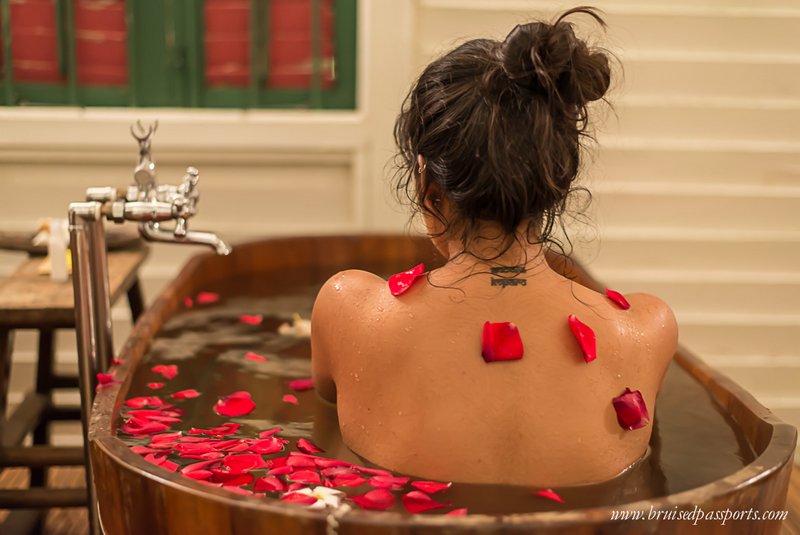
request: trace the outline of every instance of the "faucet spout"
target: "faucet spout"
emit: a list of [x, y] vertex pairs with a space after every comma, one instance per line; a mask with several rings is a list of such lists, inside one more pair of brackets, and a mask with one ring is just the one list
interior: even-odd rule
[[207, 245], [213, 248], [218, 255], [227, 256], [232, 252], [232, 247], [222, 240], [214, 233], [198, 231], [188, 231], [182, 235], [176, 235], [173, 230], [163, 230], [157, 222], [147, 222], [139, 225], [140, 234], [147, 240], [154, 241], [173, 243], [194, 244]]

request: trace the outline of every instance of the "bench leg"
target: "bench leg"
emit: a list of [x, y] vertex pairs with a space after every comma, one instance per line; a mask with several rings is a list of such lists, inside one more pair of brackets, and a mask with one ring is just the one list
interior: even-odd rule
[[[54, 363], [55, 331], [51, 329], [40, 329], [39, 334], [38, 355], [36, 385], [36, 392], [45, 396], [47, 400], [47, 405], [43, 417], [34, 430], [33, 435], [33, 445], [47, 445], [50, 441], [50, 410], [52, 406], [53, 373]], [[47, 471], [46, 467], [30, 469], [30, 487], [47, 487]]]
[[133, 323], [136, 322], [143, 312], [144, 308], [144, 299], [139, 280], [140, 279], [136, 278], [127, 293]]

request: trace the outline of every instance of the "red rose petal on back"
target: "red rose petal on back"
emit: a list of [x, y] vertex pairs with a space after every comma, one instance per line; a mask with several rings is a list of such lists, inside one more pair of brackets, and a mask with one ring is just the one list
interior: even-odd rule
[[170, 397], [177, 399], [190, 399], [195, 398], [201, 395], [199, 392], [194, 389], [183, 390], [178, 392], [172, 393]]
[[610, 289], [606, 288], [605, 293], [608, 298], [622, 309], [626, 310], [630, 308], [630, 305], [626, 298], [620, 293]]
[[244, 356], [244, 358], [250, 360], [260, 362], [266, 362], [268, 359], [265, 357], [256, 353], [252, 352], [247, 352]]
[[291, 492], [284, 495], [279, 499], [282, 501], [299, 504], [306, 505], [311, 505], [317, 502], [317, 498], [313, 496], [305, 494], [295, 492]]
[[175, 377], [178, 373], [178, 369], [177, 365], [156, 365], [151, 368], [152, 372], [161, 374], [165, 379], [171, 379]]
[[238, 320], [242, 323], [255, 326], [260, 325], [263, 321], [263, 315], [241, 315]]
[[451, 507], [451, 504], [445, 504], [437, 502], [423, 492], [414, 490], [403, 495], [402, 500], [403, 505], [407, 511], [413, 514], [421, 513], [430, 510]]
[[217, 402], [214, 409], [217, 414], [232, 417], [241, 416], [249, 414], [257, 407], [252, 400], [248, 392], [239, 391], [225, 397]]
[[394, 296], [398, 296], [407, 291], [413, 284], [424, 272], [424, 264], [420, 263], [412, 269], [393, 275], [389, 277], [388, 284], [390, 291]]
[[551, 489], [544, 489], [535, 492], [534, 494], [560, 503], [565, 503], [563, 499], [556, 492]]
[[455, 509], [447, 513], [446, 512], [446, 516], [465, 516], [469, 513], [467, 508], [458, 508], [460, 509]]
[[201, 292], [197, 294], [196, 299], [197, 304], [205, 305], [206, 304], [210, 304], [218, 302], [220, 298], [219, 294], [212, 292]]
[[487, 363], [499, 361], [518, 360], [522, 358], [524, 351], [518, 328], [514, 323], [508, 322], [498, 322], [494, 323], [486, 321], [483, 326], [482, 337], [482, 356]]
[[635, 430], [646, 426], [650, 420], [649, 413], [642, 395], [640, 391], [632, 391], [627, 387], [624, 392], [619, 396], [612, 399], [612, 403], [617, 415], [617, 421], [622, 428], [628, 430]]
[[392, 493], [385, 489], [376, 489], [360, 495], [349, 496], [349, 499], [356, 503], [363, 509], [371, 509], [382, 510], [387, 509], [393, 506], [395, 502], [395, 498]]
[[588, 363], [596, 359], [596, 340], [594, 331], [587, 325], [583, 323], [574, 315], [568, 315], [568, 322], [572, 332], [579, 344], [583, 353], [585, 362]]
[[309, 378], [304, 379], [296, 379], [288, 381], [288, 386], [295, 391], [304, 391], [309, 390], [314, 388], [313, 381]]
[[446, 489], [452, 486], [451, 482], [446, 483], [442, 483], [430, 481], [416, 481], [411, 483], [411, 486], [422, 491], [432, 494]]
[[321, 452], [324, 452], [324, 450], [320, 448], [310, 441], [302, 438], [297, 441], [297, 447], [300, 451], [305, 453], [310, 454]]
[[282, 397], [283, 402], [292, 404], [297, 405], [299, 404], [297, 397], [291, 394], [287, 394]]

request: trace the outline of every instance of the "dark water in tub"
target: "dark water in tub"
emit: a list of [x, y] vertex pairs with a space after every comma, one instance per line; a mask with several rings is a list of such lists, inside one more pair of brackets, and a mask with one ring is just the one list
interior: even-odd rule
[[[319, 400], [313, 390], [295, 393], [285, 384], [292, 379], [310, 377], [310, 345], [308, 339], [277, 335], [277, 326], [290, 320], [294, 312], [308, 319], [318, 287], [287, 287], [283, 295], [259, 296], [259, 280], [240, 280], [230, 287], [207, 288], [222, 295], [219, 302], [187, 308], [171, 318], [153, 341], [148, 362], [136, 372], [127, 398], [156, 395], [185, 411], [181, 422], [173, 424], [170, 430], [188, 432], [191, 427], [209, 428], [231, 421], [242, 424], [237, 434], [224, 438], [255, 437], [261, 431], [278, 426], [284, 430], [278, 435], [291, 441], [283, 452], [269, 455], [264, 459], [284, 456], [294, 450], [297, 438], [308, 438], [326, 451], [320, 455], [371, 467], [342, 444], [338, 429], [335, 407]], [[554, 489], [566, 500], [564, 505], [532, 495], [533, 488], [496, 485], [455, 484], [450, 488], [431, 496], [438, 501], [453, 505], [428, 514], [440, 514], [455, 508], [468, 508], [470, 514], [502, 514], [567, 509], [616, 504], [677, 493], [720, 479], [749, 463], [755, 456], [744, 438], [700, 385], [678, 366], [671, 365], [658, 399], [649, 454], [643, 461], [617, 479], [598, 485]], [[219, 398], [241, 390], [251, 393], [257, 409], [247, 416], [231, 418], [217, 415], [212, 408]], [[150, 370], [156, 364], [178, 364], [179, 374], [168, 381]], [[192, 387], [203, 394], [195, 399], [173, 400], [168, 395]], [[256, 326], [240, 322], [242, 314], [263, 314], [263, 322]], [[149, 437], [135, 438], [119, 432], [119, 436], [130, 445], [149, 443]], [[338, 488], [348, 494], [361, 494], [373, 488], [365, 485]], [[244, 353], [251, 351], [267, 357], [267, 363], [244, 359]], [[170, 455], [170, 459], [182, 466], [199, 461]], [[281, 401], [285, 394], [297, 395], [298, 406]], [[167, 384], [155, 391], [146, 385], [153, 381]], [[395, 510], [403, 511], [399, 498], [402, 492], [394, 492], [398, 499]], [[252, 471], [256, 478], [266, 475], [266, 469]], [[268, 492], [264, 500], [279, 496]], [[407, 486], [403, 492], [415, 489]]]

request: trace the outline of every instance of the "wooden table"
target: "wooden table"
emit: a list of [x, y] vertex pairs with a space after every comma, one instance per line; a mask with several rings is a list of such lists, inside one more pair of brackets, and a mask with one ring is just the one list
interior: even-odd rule
[[[54, 406], [51, 393], [57, 388], [78, 388], [78, 379], [74, 376], [57, 375], [54, 371], [55, 333], [57, 329], [71, 329], [75, 327], [75, 313], [72, 281], [58, 282], [37, 273], [42, 257], [32, 257], [25, 261], [7, 278], [0, 280], [0, 469], [11, 466], [27, 466], [30, 470], [30, 487], [24, 491], [0, 489], [0, 508], [45, 508], [55, 506], [80, 506], [86, 503], [85, 489], [46, 489], [47, 467], [54, 465], [84, 465], [84, 451], [82, 447], [68, 448], [49, 446], [49, 423], [55, 420], [80, 420], [82, 416], [79, 407]], [[38, 331], [38, 355], [35, 391], [27, 393], [18, 407], [8, 418], [4, 417], [6, 413], [14, 333], [17, 329], [34, 329]], [[134, 322], [143, 311], [143, 300], [137, 273], [149, 253], [145, 246], [108, 252], [110, 297], [112, 304], [126, 294]], [[39, 515], [33, 511], [19, 512], [0, 526], [2, 533], [10, 532], [9, 522], [16, 529], [22, 526], [36, 526]], [[26, 435], [33, 431], [33, 447], [21, 447]]]

